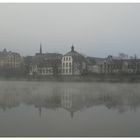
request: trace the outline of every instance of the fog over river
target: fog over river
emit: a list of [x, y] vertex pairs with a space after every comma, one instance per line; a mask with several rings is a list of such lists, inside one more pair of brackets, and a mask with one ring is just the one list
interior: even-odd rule
[[0, 81], [0, 136], [140, 136], [140, 120], [139, 122], [140, 114], [140, 83], [98, 83], [94, 82], [90, 83], [86, 82], [47, 82], [5, 81]]

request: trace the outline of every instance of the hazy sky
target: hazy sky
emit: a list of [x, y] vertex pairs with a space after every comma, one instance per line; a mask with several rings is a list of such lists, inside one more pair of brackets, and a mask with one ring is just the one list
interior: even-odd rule
[[14, 51], [18, 52], [22, 55], [34, 55], [39, 49], [39, 45], [41, 41], [43, 48], [43, 52], [58, 52], [64, 54], [69, 51], [72, 44], [73, 43], [77, 51], [82, 53], [86, 55], [98, 57], [105, 57], [110, 54], [116, 55], [121, 52], [127, 53], [128, 55], [132, 55], [137, 54], [140, 58], [140, 4], [77, 4], [57, 4], [0, 4], [0, 50], [3, 50], [3, 48]]

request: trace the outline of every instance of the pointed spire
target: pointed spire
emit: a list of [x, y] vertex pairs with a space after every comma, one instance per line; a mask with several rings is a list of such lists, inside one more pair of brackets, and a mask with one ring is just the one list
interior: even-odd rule
[[42, 46], [40, 42], [40, 54], [42, 54]]
[[71, 47], [71, 52], [74, 52], [74, 48], [73, 43]]

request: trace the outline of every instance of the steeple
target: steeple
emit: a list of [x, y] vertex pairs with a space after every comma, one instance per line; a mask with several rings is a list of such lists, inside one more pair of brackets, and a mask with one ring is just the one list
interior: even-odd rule
[[74, 46], [72, 44], [71, 48], [71, 52], [74, 52]]
[[40, 42], [40, 54], [42, 54], [42, 46]]

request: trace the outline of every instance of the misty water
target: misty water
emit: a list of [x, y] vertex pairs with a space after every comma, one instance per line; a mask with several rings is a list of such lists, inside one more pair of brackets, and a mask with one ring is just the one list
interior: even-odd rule
[[140, 136], [140, 83], [109, 83], [67, 82], [37, 82], [15, 81], [0, 81], [0, 136]]

